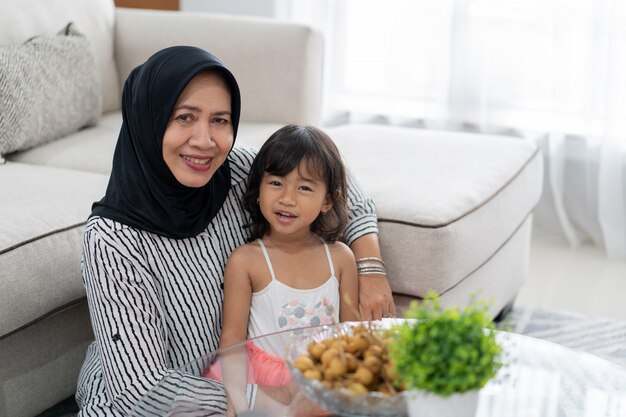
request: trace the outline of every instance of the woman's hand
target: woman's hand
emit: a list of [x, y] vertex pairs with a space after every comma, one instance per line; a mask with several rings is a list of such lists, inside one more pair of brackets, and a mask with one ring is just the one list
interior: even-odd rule
[[396, 310], [391, 290], [385, 275], [363, 275], [359, 277], [359, 310], [363, 320], [377, 320], [386, 317], [395, 317]]
[[[394, 317], [396, 314], [396, 310], [392, 295], [392, 292], [386, 276], [382, 274], [369, 274], [367, 275], [359, 275], [359, 309], [362, 320], [376, 320], [386, 317]], [[359, 238], [352, 243], [351, 248], [354, 253], [357, 260], [361, 258], [381, 258], [378, 236], [375, 234], [368, 234]]]

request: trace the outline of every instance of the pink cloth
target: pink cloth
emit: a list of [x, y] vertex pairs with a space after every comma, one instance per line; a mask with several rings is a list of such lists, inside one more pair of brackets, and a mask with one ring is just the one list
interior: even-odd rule
[[[247, 376], [247, 383], [267, 386], [280, 387], [286, 386], [291, 380], [291, 374], [284, 360], [280, 357], [269, 353], [256, 345], [251, 341], [246, 342], [246, 351], [248, 359]], [[219, 360], [207, 368], [201, 376], [219, 381], [222, 381], [222, 372]]]

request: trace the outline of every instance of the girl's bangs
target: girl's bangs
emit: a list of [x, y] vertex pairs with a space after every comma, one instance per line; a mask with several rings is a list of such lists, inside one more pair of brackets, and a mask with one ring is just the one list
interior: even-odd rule
[[282, 176], [286, 176], [295, 169], [299, 169], [301, 162], [305, 162], [308, 174], [317, 180], [324, 178], [325, 169], [324, 164], [320, 157], [316, 154], [316, 149], [312, 147], [311, 141], [298, 141], [287, 146], [276, 146], [268, 153], [264, 171], [272, 175]]

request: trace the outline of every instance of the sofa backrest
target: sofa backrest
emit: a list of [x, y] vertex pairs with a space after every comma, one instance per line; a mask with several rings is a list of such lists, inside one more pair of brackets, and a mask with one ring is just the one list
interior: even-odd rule
[[234, 74], [239, 84], [242, 96], [241, 123], [294, 123], [317, 124], [321, 121], [323, 68], [323, 35], [306, 25], [282, 22], [270, 19], [196, 12], [174, 12], [117, 8], [115, 16], [115, 59], [120, 80], [125, 80], [131, 70], [161, 48], [176, 45], [191, 45], [203, 48], [219, 57]]
[[70, 22], [74, 22], [77, 29], [84, 34], [91, 42], [93, 50], [100, 71], [103, 105], [103, 112], [119, 109], [120, 91], [119, 82], [114, 60], [113, 41], [114, 11], [114, 4], [112, 0], [0, 0], [0, 46], [20, 44], [35, 36], [48, 36], [56, 34]]

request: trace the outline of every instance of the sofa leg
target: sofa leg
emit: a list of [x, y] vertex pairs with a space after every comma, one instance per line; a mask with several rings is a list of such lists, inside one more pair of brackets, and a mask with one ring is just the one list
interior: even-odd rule
[[513, 299], [504, 306], [496, 316], [493, 321], [496, 323], [499, 323], [503, 321], [509, 314], [513, 310], [515, 299]]

